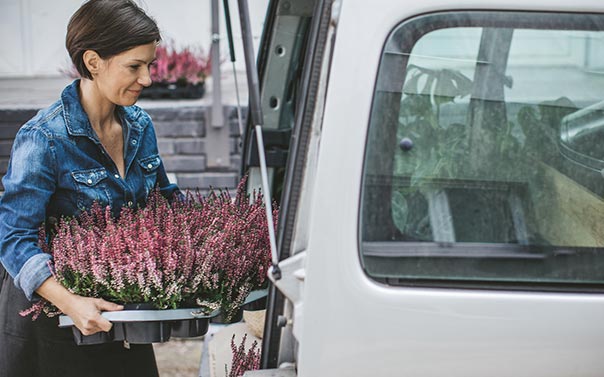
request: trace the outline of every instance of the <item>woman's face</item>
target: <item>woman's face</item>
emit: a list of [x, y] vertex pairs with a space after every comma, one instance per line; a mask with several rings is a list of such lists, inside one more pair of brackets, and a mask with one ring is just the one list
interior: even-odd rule
[[143, 88], [150, 86], [152, 82], [150, 76], [150, 66], [155, 61], [156, 43], [154, 42], [144, 45], [138, 46], [107, 59], [101, 59], [101, 68], [94, 77], [94, 81], [102, 96], [114, 104], [124, 106], [129, 106], [134, 104], [137, 100]]

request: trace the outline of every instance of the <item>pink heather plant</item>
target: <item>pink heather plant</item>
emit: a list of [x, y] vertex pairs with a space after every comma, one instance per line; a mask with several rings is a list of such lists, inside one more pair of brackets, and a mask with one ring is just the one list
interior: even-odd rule
[[[55, 278], [72, 292], [83, 296], [104, 298], [117, 303], [151, 303], [158, 309], [199, 306], [222, 309], [227, 320], [233, 316], [250, 291], [264, 285], [270, 262], [270, 251], [267, 222], [261, 193], [254, 193], [251, 198], [245, 192], [245, 177], [239, 184], [235, 201], [227, 191], [204, 196], [188, 193], [185, 199], [169, 202], [156, 190], [148, 197], [147, 207], [135, 210], [124, 207], [118, 219], [113, 218], [109, 207], [103, 208], [96, 204], [77, 218], [61, 219], [49, 244], [45, 244], [46, 234], [40, 233], [41, 248], [53, 254]], [[54, 312], [47, 306], [37, 304], [22, 315], [33, 313], [35, 318], [43, 308], [48, 315]], [[273, 214], [276, 222], [277, 209]]]
[[[212, 282], [208, 288], [211, 293], [219, 298], [226, 321], [230, 320], [242, 302], [252, 290], [263, 285], [270, 265], [270, 244], [268, 236], [268, 228], [265, 209], [262, 203], [262, 197], [258, 195], [250, 202], [246, 195], [241, 195], [245, 187], [240, 183], [237, 197], [233, 203], [228, 192], [223, 192], [219, 195], [211, 195], [206, 201], [206, 205], [211, 207], [210, 212], [215, 214], [213, 220], [208, 229], [209, 233], [202, 247], [203, 251], [211, 255]], [[273, 214], [273, 219], [276, 224], [277, 210]]]
[[[174, 43], [169, 41], [164, 45], [159, 45], [156, 50], [156, 62], [150, 67], [150, 75], [153, 82], [163, 84], [197, 84], [204, 81], [211, 72], [211, 61], [208, 55], [205, 54], [201, 48], [187, 46], [179, 50], [174, 45]], [[64, 76], [73, 79], [79, 78], [80, 74], [70, 61], [65, 67], [59, 68], [59, 72]]]
[[167, 46], [159, 45], [156, 50], [156, 55], [157, 61], [151, 68], [151, 78], [153, 82], [174, 84], [177, 83], [185, 83], [196, 84], [203, 81], [210, 74], [211, 68], [211, 60], [199, 49], [195, 49], [191, 47], [186, 47], [181, 50], [177, 51], [173, 43], [168, 42]]
[[232, 360], [231, 369], [228, 373], [228, 377], [240, 377], [247, 371], [259, 370], [260, 366], [261, 352], [256, 341], [254, 341], [248, 351], [246, 353], [245, 346], [247, 335], [246, 333], [238, 347], [235, 343], [235, 335], [232, 336], [231, 340]]

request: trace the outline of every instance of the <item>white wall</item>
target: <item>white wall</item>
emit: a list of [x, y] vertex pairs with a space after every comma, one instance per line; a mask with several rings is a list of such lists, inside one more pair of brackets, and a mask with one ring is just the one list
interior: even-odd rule
[[[0, 35], [2, 39], [0, 46], [0, 77], [25, 77], [58, 76], [60, 68], [69, 65], [69, 58], [64, 46], [66, 28], [70, 15], [84, 2], [80, 0], [0, 0]], [[211, 38], [211, 0], [136, 0], [157, 22], [165, 39], [173, 39], [177, 45], [185, 45], [189, 44], [201, 46], [206, 52], [210, 50]], [[257, 51], [268, 0], [249, 0], [250, 15]], [[244, 64], [241, 44], [237, 0], [229, 0], [236, 48], [237, 68], [244, 69]], [[221, 7], [220, 14], [221, 36], [221, 50], [226, 61], [228, 61], [228, 50], [224, 14]]]

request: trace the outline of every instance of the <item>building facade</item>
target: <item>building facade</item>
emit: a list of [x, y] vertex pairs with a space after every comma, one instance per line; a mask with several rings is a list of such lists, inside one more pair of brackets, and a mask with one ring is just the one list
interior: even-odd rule
[[[3, 42], [0, 46], [0, 78], [29, 77], [45, 77], [60, 76], [60, 70], [69, 67], [69, 58], [64, 46], [66, 27], [70, 17], [83, 1], [79, 0], [0, 0], [0, 34], [3, 38]], [[136, 0], [158, 23], [165, 40], [173, 40], [177, 46], [198, 46], [209, 52], [212, 38], [211, 31], [211, 0]], [[252, 31], [256, 45], [259, 40], [268, 0], [254, 0], [249, 2]], [[240, 39], [241, 35], [237, 13], [237, 1], [229, 0], [235, 39]], [[224, 57], [228, 55], [224, 14], [222, 10], [222, 1], [218, 1], [220, 7], [221, 47]], [[240, 70], [244, 67], [243, 59], [237, 63]], [[240, 49], [241, 43], [234, 43]], [[239, 57], [243, 56], [239, 49]]]

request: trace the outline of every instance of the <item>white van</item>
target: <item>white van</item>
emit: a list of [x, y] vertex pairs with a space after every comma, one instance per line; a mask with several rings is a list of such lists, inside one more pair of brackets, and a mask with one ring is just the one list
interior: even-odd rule
[[[253, 125], [255, 112], [260, 112], [273, 195], [281, 206], [276, 238], [282, 276], [270, 288], [261, 369], [246, 376], [364, 376], [557, 377], [604, 376], [604, 3], [600, 0], [483, 0], [479, 1], [421, 0], [273, 0], [270, 4], [258, 61], [261, 110], [249, 108]], [[247, 132], [245, 169], [251, 168], [251, 183], [259, 186], [259, 171], [252, 132]]]

